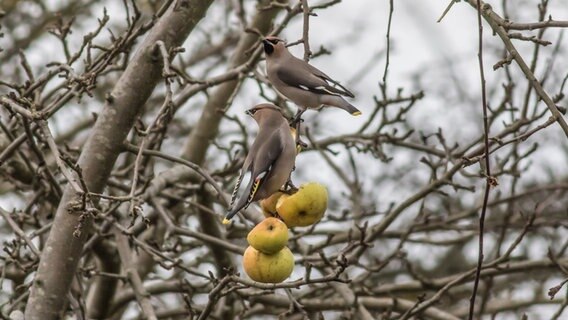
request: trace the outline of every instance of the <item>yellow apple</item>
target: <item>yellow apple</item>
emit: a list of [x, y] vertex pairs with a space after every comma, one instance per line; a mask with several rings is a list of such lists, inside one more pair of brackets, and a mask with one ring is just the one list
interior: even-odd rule
[[249, 245], [262, 252], [268, 254], [276, 253], [286, 246], [288, 239], [288, 228], [286, 224], [279, 219], [274, 217], [268, 217], [253, 228], [248, 234], [247, 239]]
[[267, 217], [275, 216], [276, 212], [276, 206], [278, 199], [285, 193], [278, 191], [273, 194], [267, 198], [264, 199], [260, 201], [260, 205], [263, 210], [263, 214]]
[[285, 247], [276, 253], [272, 254], [265, 254], [257, 250], [250, 245], [245, 251], [243, 258], [243, 266], [246, 273], [252, 280], [265, 283], [280, 283], [290, 276], [294, 267], [294, 256], [288, 247]]
[[313, 182], [312, 182], [301, 185], [297, 192], [291, 195], [284, 195], [279, 198], [276, 207], [278, 214], [286, 224], [288, 227], [305, 226], [311, 225], [321, 220], [327, 208], [328, 197], [326, 187], [321, 184]]

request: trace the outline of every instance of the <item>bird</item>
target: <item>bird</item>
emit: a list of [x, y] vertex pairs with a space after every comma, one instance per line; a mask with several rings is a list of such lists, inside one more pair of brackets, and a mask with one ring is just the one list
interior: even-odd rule
[[[222, 223], [227, 225], [233, 216], [242, 209], [248, 207], [251, 203], [268, 197], [289, 183], [291, 174], [295, 167], [296, 151], [296, 144], [287, 120], [282, 114], [279, 108], [273, 104], [262, 103], [244, 112], [255, 120], [259, 128], [258, 133], [248, 153], [238, 177], [231, 199], [229, 209]], [[243, 181], [247, 182], [241, 187]]]
[[266, 70], [268, 78], [270, 82], [278, 92], [293, 102], [299, 107], [298, 111], [292, 120], [292, 124], [299, 122], [303, 113], [307, 109], [316, 109], [324, 105], [340, 108], [355, 116], [361, 115], [361, 111], [345, 100], [342, 96], [354, 98], [353, 93], [320, 70], [301, 59], [297, 58], [290, 53], [286, 47], [284, 40], [273, 36], [268, 36], [262, 40], [263, 47], [266, 58]]

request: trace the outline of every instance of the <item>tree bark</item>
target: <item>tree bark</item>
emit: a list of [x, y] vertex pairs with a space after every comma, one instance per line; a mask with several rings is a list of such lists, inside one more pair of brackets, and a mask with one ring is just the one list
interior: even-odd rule
[[[162, 68], [161, 59], [155, 49], [155, 41], [162, 40], [169, 49], [181, 45], [192, 30], [205, 14], [213, 0], [178, 0], [159, 21], [144, 41], [118, 81], [97, 120], [78, 162], [82, 170], [82, 176], [90, 192], [102, 193], [116, 160], [122, 149], [123, 142], [131, 129], [136, 118], [161, 77]], [[60, 202], [31, 290], [24, 317], [29, 320], [47, 320], [60, 318], [79, 261], [84, 243], [88, 237], [91, 220], [87, 213], [69, 211], [81, 199], [68, 184]], [[80, 224], [82, 232], [75, 232]]]

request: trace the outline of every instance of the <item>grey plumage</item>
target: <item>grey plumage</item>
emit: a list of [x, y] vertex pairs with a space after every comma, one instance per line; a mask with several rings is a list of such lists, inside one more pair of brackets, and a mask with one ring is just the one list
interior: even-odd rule
[[[288, 180], [295, 164], [296, 146], [287, 121], [276, 106], [269, 104], [260, 104], [245, 112], [255, 119], [259, 127], [259, 131], [251, 147], [241, 170], [232, 196], [230, 208], [223, 222], [227, 223], [240, 210], [247, 207], [252, 202], [266, 198], [280, 189]], [[246, 180], [246, 184], [243, 188], [241, 184]]]
[[342, 96], [355, 97], [350, 91], [321, 71], [303, 60], [297, 58], [292, 55], [285, 46], [284, 41], [275, 37], [267, 37], [263, 42], [266, 59], [268, 77], [273, 86], [283, 95], [298, 105], [299, 111], [296, 117], [295, 121], [299, 120], [299, 116], [308, 108], [314, 109], [324, 105], [336, 107], [343, 109], [353, 115], [360, 115], [361, 113], [358, 109], [345, 100]]

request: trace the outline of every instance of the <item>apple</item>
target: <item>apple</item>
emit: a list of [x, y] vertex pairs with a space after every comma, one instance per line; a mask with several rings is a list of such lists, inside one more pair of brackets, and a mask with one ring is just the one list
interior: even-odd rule
[[246, 273], [252, 280], [264, 283], [280, 283], [289, 277], [293, 270], [294, 266], [294, 256], [288, 247], [285, 247], [276, 253], [272, 254], [266, 254], [259, 251], [250, 245], [245, 251], [243, 258], [243, 266]]
[[266, 254], [273, 254], [285, 247], [288, 241], [288, 228], [286, 224], [278, 218], [272, 217], [268, 217], [253, 228], [249, 233], [247, 237], [247, 240], [250, 246]]
[[311, 225], [321, 220], [327, 208], [328, 196], [326, 187], [321, 184], [313, 182], [312, 182], [301, 185], [297, 192], [291, 195], [282, 195], [277, 202], [276, 209], [278, 214], [286, 224], [288, 227], [305, 226]]

